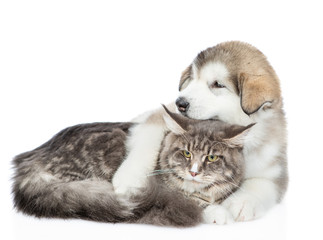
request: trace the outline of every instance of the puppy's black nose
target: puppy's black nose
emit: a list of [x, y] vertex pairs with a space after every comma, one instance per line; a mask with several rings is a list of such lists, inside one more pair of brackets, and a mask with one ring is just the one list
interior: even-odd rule
[[177, 102], [175, 102], [179, 111], [183, 113], [187, 112], [187, 111], [189, 107], [189, 102], [186, 102], [188, 101], [184, 98], [180, 97], [175, 101]]

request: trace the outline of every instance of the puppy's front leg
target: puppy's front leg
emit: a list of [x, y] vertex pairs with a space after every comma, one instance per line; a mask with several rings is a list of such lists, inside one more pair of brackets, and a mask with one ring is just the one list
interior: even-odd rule
[[220, 205], [214, 204], [215, 205], [212, 204], [205, 208], [203, 212], [203, 219], [204, 223], [211, 224], [216, 224], [221, 225], [228, 224], [234, 222], [233, 218], [230, 212], [224, 207]]
[[272, 180], [263, 178], [251, 178], [244, 181], [240, 189], [226, 199], [221, 205], [229, 210], [233, 217], [235, 221], [247, 221], [259, 218], [267, 211], [276, 204], [278, 197], [278, 193], [276, 185]]
[[[157, 163], [157, 160], [162, 141], [166, 130], [163, 118], [164, 110], [161, 108], [157, 110], [143, 115], [134, 121], [142, 122], [132, 128], [131, 132], [127, 140], [127, 149], [128, 155], [115, 174], [112, 180], [113, 185], [116, 193], [124, 195], [136, 193], [138, 189], [145, 187], [147, 179], [147, 175], [153, 171]], [[175, 111], [175, 104], [173, 102], [167, 106], [171, 111]]]
[[144, 187], [146, 183], [147, 175], [153, 171], [156, 165], [160, 147], [162, 141], [164, 136], [164, 128], [162, 125], [146, 123], [143, 123], [136, 126], [132, 129], [127, 141], [127, 146], [128, 154], [126, 158], [115, 174], [112, 181], [114, 188], [116, 193], [124, 195], [127, 194], [135, 194], [138, 189]]

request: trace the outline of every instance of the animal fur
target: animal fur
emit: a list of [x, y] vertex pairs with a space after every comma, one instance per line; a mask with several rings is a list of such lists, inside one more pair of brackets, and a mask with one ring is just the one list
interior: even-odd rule
[[[245, 178], [240, 189], [232, 196], [222, 203], [222, 209], [212, 208], [205, 212], [210, 222], [214, 219], [218, 219], [225, 224], [230, 217], [237, 221], [245, 221], [258, 218], [265, 214], [269, 209], [282, 200], [287, 188], [288, 182], [287, 159], [286, 153], [287, 143], [286, 122], [284, 112], [279, 80], [274, 70], [262, 52], [249, 44], [236, 41], [222, 43], [202, 51], [184, 71], [179, 84], [179, 97], [185, 100], [189, 104], [187, 108], [178, 106], [178, 111], [191, 118], [198, 119], [211, 119], [215, 118], [232, 124], [247, 125], [256, 123], [245, 141], [244, 155], [246, 162], [246, 169]], [[112, 181], [117, 194], [122, 195], [136, 191], [147, 184], [146, 173], [156, 166], [157, 150], [161, 143], [165, 127], [160, 109], [146, 114], [137, 119], [139, 124], [132, 131], [131, 136], [128, 140], [127, 147], [129, 154], [115, 175]], [[174, 103], [167, 107], [176, 109]], [[149, 146], [149, 153], [144, 146]]]
[[181, 193], [165, 186], [155, 177], [151, 177], [149, 184], [140, 190], [140, 194], [125, 198], [116, 195], [110, 180], [126, 155], [125, 143], [129, 128], [133, 127], [134, 123], [94, 123], [74, 126], [63, 130], [46, 143], [31, 151], [19, 155], [13, 159], [15, 174], [13, 178], [13, 187], [14, 205], [20, 212], [38, 217], [70, 219], [68, 218], [77, 218], [102, 222], [113, 222], [142, 223], [166, 226], [185, 227], [196, 225], [202, 221], [202, 210], [193, 200], [186, 197]]

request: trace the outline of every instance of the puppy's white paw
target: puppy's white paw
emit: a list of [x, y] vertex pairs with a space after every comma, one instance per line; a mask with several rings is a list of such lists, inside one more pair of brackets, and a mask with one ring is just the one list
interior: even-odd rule
[[210, 224], [214, 223], [220, 225], [222, 225], [232, 223], [234, 222], [233, 218], [230, 212], [224, 207], [220, 205], [210, 205], [204, 210], [203, 214], [203, 218], [204, 222]]
[[144, 187], [146, 183], [146, 178], [135, 174], [132, 172], [128, 173], [128, 171], [123, 171], [123, 169], [119, 169], [113, 178], [112, 181], [115, 193], [119, 195], [124, 196], [134, 195], [138, 193], [140, 189]]
[[246, 194], [240, 194], [239, 196], [235, 197], [231, 197], [224, 201], [221, 205], [227, 209], [228, 209], [232, 216], [235, 221], [248, 221], [253, 220], [259, 218], [264, 215], [265, 211], [264, 207], [263, 206], [256, 197]]

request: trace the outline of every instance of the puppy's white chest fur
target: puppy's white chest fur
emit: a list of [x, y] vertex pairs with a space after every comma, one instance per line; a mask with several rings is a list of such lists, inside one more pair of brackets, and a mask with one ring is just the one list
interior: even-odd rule
[[245, 174], [245, 178], [267, 178], [272, 179], [280, 176], [281, 169], [279, 165], [274, 164], [275, 160], [278, 155], [280, 150], [280, 146], [275, 142], [271, 142], [261, 147], [258, 149], [254, 149], [254, 151], [245, 151], [244, 154], [246, 165]]

